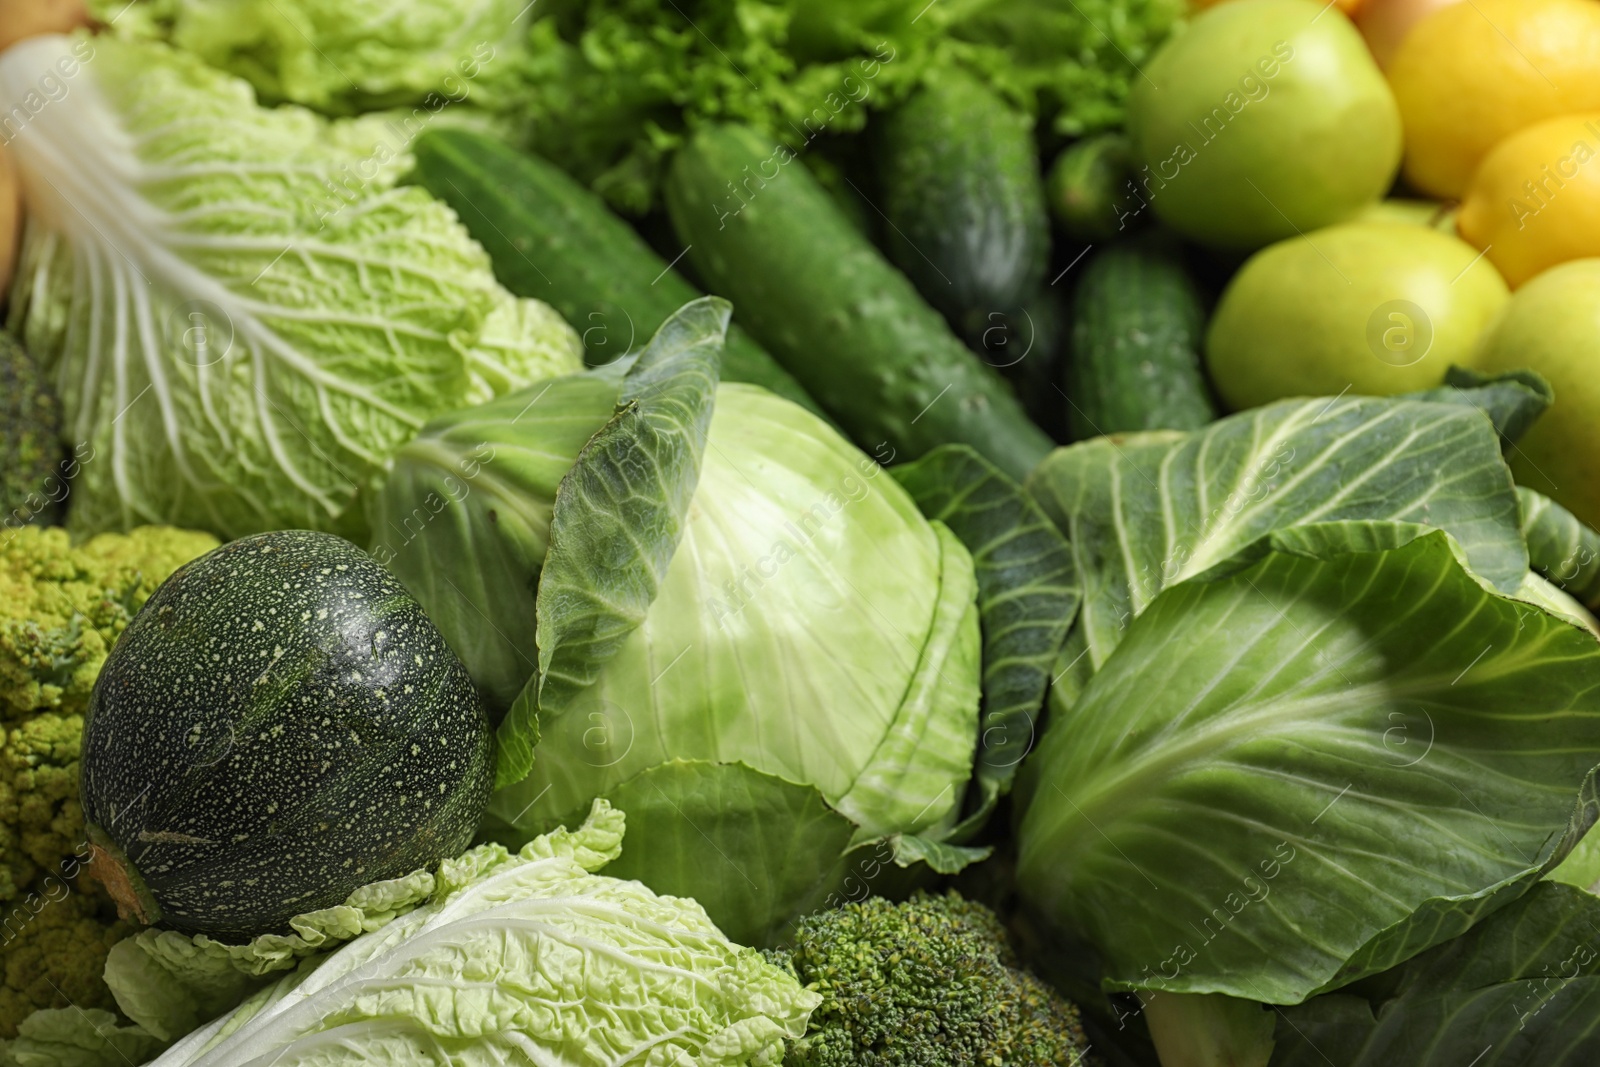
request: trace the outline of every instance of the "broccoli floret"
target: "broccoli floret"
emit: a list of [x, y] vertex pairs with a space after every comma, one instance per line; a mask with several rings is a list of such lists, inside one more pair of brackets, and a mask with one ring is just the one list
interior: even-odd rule
[[36, 1009], [74, 1005], [82, 1009], [116, 1009], [102, 976], [109, 947], [132, 931], [131, 926], [116, 919], [114, 908], [101, 897], [82, 892], [81, 887], [57, 880], [44, 893], [31, 893], [8, 904], [0, 914], [0, 959], [3, 963], [3, 982], [0, 986], [0, 1037], [15, 1038], [20, 1022]]
[[951, 892], [941, 895], [920, 894], [900, 905], [875, 897], [807, 917], [799, 925], [792, 948], [776, 952], [823, 1001], [812, 1016], [806, 1036], [792, 1045], [784, 1061], [788, 1067], [1049, 1067], [1084, 1064], [1087, 1046], [1076, 1009], [1033, 974], [1021, 969], [1000, 922], [990, 909]]
[[66, 451], [60, 445], [60, 405], [36, 361], [14, 337], [0, 330], [0, 525], [13, 527], [30, 523], [54, 523], [66, 494], [67, 472], [59, 468]]
[[140, 527], [127, 534], [102, 534], [75, 548], [62, 528], [0, 528], [0, 721], [44, 709], [82, 715], [105, 655], [133, 615], [177, 567], [219, 545], [211, 535], [166, 527]]

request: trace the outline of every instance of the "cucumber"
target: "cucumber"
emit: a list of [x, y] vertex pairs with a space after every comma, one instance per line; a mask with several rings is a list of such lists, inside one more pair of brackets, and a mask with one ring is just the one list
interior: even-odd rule
[[1218, 416], [1199, 366], [1205, 316], [1203, 301], [1184, 264], [1177, 245], [1159, 232], [1150, 232], [1095, 253], [1085, 267], [1076, 292], [1066, 390], [1070, 398], [1068, 422], [1074, 439], [1124, 432], [1161, 429], [1188, 430], [1204, 426]]
[[283, 930], [296, 914], [337, 906], [361, 886], [426, 869], [468, 847], [489, 799], [495, 773], [493, 739], [485, 709], [464, 667], [418, 603], [391, 574], [356, 546], [329, 534], [289, 529], [235, 540], [181, 567], [163, 583], [128, 625], [105, 661], [84, 719], [80, 796], [93, 852], [91, 870], [125, 915], [216, 938], [241, 940]]
[[[443, 130], [426, 133], [416, 144], [414, 180], [451, 206], [479, 243], [489, 252], [497, 278], [515, 295], [540, 299], [560, 312], [584, 338], [587, 362], [598, 366], [647, 343], [661, 325], [683, 305], [702, 296], [651, 249], [625, 221], [611, 212], [603, 200], [546, 160], [520, 152], [495, 139], [463, 130]], [[722, 379], [758, 385], [821, 414], [819, 406], [760, 346], [736, 328], [729, 332], [722, 359]]]
[[1106, 241], [1136, 226], [1143, 218], [1143, 203], [1131, 194], [1129, 184], [1132, 174], [1132, 148], [1126, 137], [1119, 133], [1107, 133], [1083, 139], [1063, 150], [1051, 168], [1047, 182], [1047, 197], [1051, 213], [1063, 234], [1073, 240], [1084, 242]]
[[987, 315], [1014, 308], [1034, 293], [1042, 282], [1050, 232], [1031, 120], [969, 76], [953, 74], [931, 83], [886, 117], [879, 146], [879, 166], [889, 257], [971, 344], [987, 329]]
[[733, 300], [736, 318], [784, 365], [862, 447], [888, 463], [887, 448], [899, 459], [914, 458], [943, 443], [968, 443], [1014, 477], [1022, 478], [1048, 451], [1052, 443], [1027, 417], [1006, 383], [969, 350], [899, 272], [853, 227], [795, 154], [746, 128], [723, 126], [700, 129], [674, 157], [664, 189], [669, 215], [699, 275], [713, 291]]
[[1031, 419], [1048, 433], [1064, 427], [1061, 394], [1057, 384], [1057, 369], [1067, 334], [1067, 311], [1058, 290], [1046, 286], [1020, 306], [1003, 313], [989, 313], [988, 323], [974, 348], [988, 365], [995, 368], [1010, 382]]

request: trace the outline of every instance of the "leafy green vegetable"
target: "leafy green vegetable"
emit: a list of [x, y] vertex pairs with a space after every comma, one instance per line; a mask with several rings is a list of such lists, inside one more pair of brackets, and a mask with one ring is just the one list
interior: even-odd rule
[[1053, 665], [1081, 599], [1069, 548], [1034, 501], [1013, 481], [967, 446], [943, 446], [917, 461], [891, 468], [896, 479], [909, 491], [927, 518], [946, 523], [972, 553], [979, 590], [979, 611], [983, 634], [983, 701], [976, 775], [980, 797], [965, 825], [975, 828], [1009, 786], [1023, 757], [1031, 750]]
[[683, 533], [685, 518], [698, 481], [717, 387], [719, 357], [732, 307], [718, 298], [703, 298], [690, 303], [665, 322], [624, 378], [615, 416], [590, 439], [558, 487], [551, 523], [550, 544], [537, 593], [539, 667], [534, 695], [540, 713], [557, 712], [594, 681], [625, 640], [644, 621]]
[[1475, 408], [1462, 406], [1356, 397], [1285, 401], [1229, 417], [1195, 433], [1145, 433], [1098, 439], [1056, 451], [1028, 478], [1028, 487], [1069, 540], [1085, 592], [1079, 622], [1089, 667], [1100, 668], [1129, 625], [1162, 590], [1228, 559], [1267, 532], [1305, 523], [1368, 519], [1422, 523], [1448, 530], [1462, 546], [1473, 569], [1507, 593], [1517, 591], [1529, 566], [1519, 531], [1519, 506], [1492, 427]]
[[161, 1051], [162, 1043], [136, 1026], [124, 1026], [112, 1012], [96, 1007], [45, 1010], [35, 1013], [22, 1023], [18, 1040], [0, 1042], [0, 1062], [7, 1067], [114, 1067], [145, 1062]]
[[1052, 1067], [1081, 1063], [1089, 1048], [1074, 1007], [1037, 977], [1021, 968], [999, 918], [986, 907], [950, 892], [938, 896], [921, 893], [899, 905], [876, 896], [808, 916], [797, 927], [793, 948], [772, 952], [822, 997], [804, 1037], [794, 1044], [785, 1061], [791, 1067], [952, 1067], [999, 1063], [1012, 1067]]
[[157, 38], [250, 82], [265, 103], [293, 102], [335, 115], [422, 103], [435, 114], [450, 102], [481, 98], [479, 78], [518, 57], [528, 8], [521, 0], [475, 0], [465, 4], [448, 0], [237, 0], [226, 3], [191, 3], [178, 0], [90, 0], [89, 9], [124, 35]]
[[[678, 760], [742, 763], [755, 772], [809, 787], [857, 828], [857, 839], [947, 830], [959, 812], [977, 738], [979, 642], [972, 563], [964, 547], [941, 525], [926, 523], [901, 489], [815, 417], [758, 389], [721, 386], [700, 481], [683, 534], [655, 601], [591, 686], [540, 719], [541, 737], [531, 776], [495, 797], [490, 812], [522, 828], [537, 829], [663, 763]], [[769, 823], [766, 804], [729, 810], [740, 823], [729, 842], [712, 849], [691, 837], [702, 857], [686, 883], [637, 872], [663, 891], [698, 894], [707, 881], [727, 882], [734, 893], [750, 888], [751, 907], [712, 912], [718, 923], [743, 940], [761, 940], [793, 916], [794, 900], [763, 904], [776, 867], [794, 865], [823, 882], [833, 851], [774, 853], [767, 845], [792, 833], [784, 820]], [[705, 821], [663, 809], [664, 820], [704, 828]], [[606, 555], [625, 562], [633, 546], [624, 544]], [[663, 790], [680, 807], [692, 801]]]
[[363, 487], [380, 477], [391, 454], [436, 412], [581, 365], [577, 335], [546, 307], [518, 302], [495, 283], [486, 256], [445, 207], [420, 190], [393, 186], [405, 163], [406, 135], [377, 116], [330, 124], [298, 108], [258, 108], [248, 85], [164, 46], [99, 38], [36, 37], [0, 56], [0, 97], [21, 100], [45, 71], [72, 72], [72, 91], [38, 112], [11, 144], [28, 190], [31, 218], [11, 308], [30, 349], [51, 368], [63, 403], [65, 437], [94, 451], [76, 478], [70, 524], [81, 533], [163, 521], [233, 536], [285, 526], [359, 533], [360, 513], [349, 505]]
[[379, 929], [428, 900], [439, 886], [435, 871], [419, 870], [398, 878], [373, 883], [356, 890], [343, 904], [291, 918], [288, 934], [264, 934], [238, 944], [220, 942], [204, 935], [190, 935], [149, 927], [113, 946], [106, 960], [105, 979], [122, 1013], [152, 1036], [169, 1043], [239, 1005], [244, 998], [275, 976], [294, 969], [309, 957], [327, 953], [354, 938]]
[[[722, 312], [711, 301], [680, 311], [623, 378], [608, 370], [542, 383], [496, 403], [444, 418], [402, 453], [380, 499], [376, 552], [416, 594], [469, 665], [503, 693], [516, 678], [528, 683], [500, 727], [503, 787], [491, 805], [491, 832], [513, 841], [565, 820], [599, 794], [630, 811], [637, 838], [620, 869], [664, 892], [697, 896], [724, 930], [743, 941], [764, 941], [821, 901], [857, 868], [926, 861], [950, 871], [980, 854], [944, 843], [961, 810], [978, 734], [979, 634], [972, 558], [947, 528], [924, 519], [903, 489], [817, 417], [756, 387], [721, 385], [703, 446], [697, 444], [709, 367], [707, 344], [721, 337]], [[606, 637], [605, 659], [581, 647], [557, 693], [540, 693], [534, 665], [556, 633], [579, 632], [578, 623]], [[560, 598], [547, 593], [565, 537], [583, 547], [559, 576]], [[645, 518], [621, 524], [621, 508]], [[692, 455], [702, 446], [697, 484]]]
[[1030, 765], [1038, 779], [1019, 833], [1018, 883], [1038, 908], [1085, 932], [1103, 954], [1112, 987], [1225, 994], [1272, 1003], [1294, 1003], [1388, 967], [1465, 930], [1472, 922], [1513, 899], [1562, 858], [1599, 814], [1591, 775], [1600, 747], [1600, 645], [1581, 628], [1497, 591], [1468, 568], [1469, 554], [1445, 533], [1402, 522], [1332, 522], [1281, 527], [1193, 577], [1169, 586], [1143, 608], [1074, 704], [1052, 703], [1052, 720]]
[[1499, 375], [1488, 375], [1466, 368], [1452, 365], [1447, 372], [1444, 386], [1409, 395], [1412, 399], [1479, 407], [1490, 418], [1508, 448], [1525, 433], [1528, 428], [1553, 402], [1553, 391], [1548, 382], [1536, 372], [1527, 370], [1514, 371]]
[[1522, 512], [1522, 531], [1527, 543], [1532, 569], [1570, 594], [1591, 610], [1600, 607], [1600, 534], [1582, 523], [1570, 511], [1536, 491], [1519, 486], [1517, 490]]
[[799, 1037], [819, 997], [753, 951], [728, 941], [693, 900], [658, 896], [641, 884], [593, 873], [618, 856], [624, 833], [623, 813], [598, 800], [580, 830], [550, 832], [511, 854], [499, 845], [485, 845], [439, 867], [437, 889], [429, 903], [346, 945], [313, 967], [303, 967], [169, 1049], [155, 1067], [221, 1067], [256, 1061], [283, 1066], [381, 1061], [398, 1065], [498, 1065], [514, 1060], [577, 1067], [619, 1063], [691, 1063], [714, 1067], [778, 1063], [785, 1041]]
[[1184, 9], [1179, 0], [1082, 0], [1065, 6], [1053, 0], [872, 0], [866, 4], [832, 0], [712, 0], [685, 7], [661, 0], [560, 0], [532, 26], [526, 70], [532, 138], [539, 149], [627, 213], [642, 214], [654, 204], [664, 161], [698, 122], [745, 123], [796, 152], [826, 135], [860, 132], [872, 111], [900, 103], [925, 79], [938, 79], [958, 66], [986, 80], [1031, 114], [1044, 114], [1060, 132], [1075, 134], [1115, 126], [1137, 67], [1169, 33]]
[[1593, 1023], [1600, 1010], [1600, 951], [1595, 946], [1600, 927], [1600, 898], [1570, 886], [1544, 883], [1464, 934], [1373, 980], [1381, 991], [1367, 999], [1350, 992], [1326, 995], [1282, 1012], [1273, 1067], [1309, 1067], [1333, 1062], [1343, 1067], [1451, 1067], [1470, 1063], [1478, 1067], [1576, 1067], [1593, 1063], [1600, 1052], [1600, 1035]]

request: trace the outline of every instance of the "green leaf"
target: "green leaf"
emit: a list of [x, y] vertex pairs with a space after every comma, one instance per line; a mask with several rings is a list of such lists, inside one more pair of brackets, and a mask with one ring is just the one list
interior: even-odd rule
[[539, 709], [557, 707], [594, 681], [603, 666], [644, 619], [681, 538], [686, 514], [696, 487], [716, 393], [718, 360], [731, 312], [728, 302], [710, 296], [691, 302], [665, 322], [625, 378], [616, 414], [587, 444], [557, 490], [547, 555], [537, 594], [538, 675], [535, 681]]
[[979, 802], [952, 839], [959, 839], [982, 825], [1000, 795], [1008, 790], [1022, 759], [1034, 747], [1036, 722], [1051, 678], [1051, 670], [1078, 608], [1079, 596], [1070, 549], [1034, 501], [1010, 478], [966, 445], [947, 445], [891, 471], [929, 519], [946, 523], [972, 554], [978, 586], [980, 619], [983, 635], [983, 702], [976, 772]]
[[1390, 991], [1372, 1001], [1347, 993], [1326, 995], [1281, 1012], [1272, 1067], [1391, 1067], [1400, 1063], [1408, 1067], [1588, 1067], [1600, 1057], [1600, 953], [1600, 898], [1565, 884], [1543, 883], [1457, 939], [1442, 944], [1372, 982]]
[[625, 833], [623, 813], [596, 799], [583, 826], [538, 837], [512, 855], [501, 845], [485, 845], [438, 865], [436, 893], [425, 904], [253, 995], [236, 1010], [191, 1034], [166, 1054], [165, 1067], [234, 1067], [247, 1063], [368, 1063], [497, 1067], [516, 1062], [545, 1065], [678, 1064], [705, 1067], [771, 1067], [780, 1061], [786, 1042], [800, 1038], [821, 996], [802, 987], [792, 972], [729, 940], [694, 899], [658, 895], [642, 883], [596, 872], [617, 858]]
[[17, 1040], [0, 1042], [0, 1062], [19, 1067], [123, 1067], [146, 1062], [158, 1054], [167, 1044], [137, 1026], [123, 1026], [114, 1014], [105, 1010], [70, 1008], [35, 1011], [20, 1023]]
[[503, 715], [536, 671], [535, 595], [545, 556], [557, 489], [585, 444], [614, 414], [620, 382], [604, 375], [586, 372], [543, 381], [494, 401], [453, 411], [434, 420], [396, 453], [389, 478], [368, 507], [372, 555], [396, 575], [421, 604], [463, 662], [494, 717]]
[[1285, 401], [1229, 417], [1193, 433], [1142, 433], [1097, 439], [1054, 451], [1029, 477], [1026, 485], [1071, 544], [1084, 597], [1079, 623], [1090, 666], [1099, 670], [1131, 622], [1167, 587], [1228, 558], [1269, 531], [1310, 523], [1346, 520], [1392, 520], [1423, 523], [1447, 530], [1460, 542], [1473, 569], [1507, 593], [1517, 590], [1527, 569], [1527, 553], [1518, 529], [1519, 507], [1493, 429], [1477, 411], [1454, 405], [1359, 397]]
[[1165, 590], [1149, 603], [1071, 708], [1052, 700], [1052, 719], [1029, 765], [1035, 791], [1019, 832], [1018, 883], [1027, 897], [1062, 927], [1080, 930], [1103, 954], [1112, 988], [1213, 993], [1283, 1005], [1382, 969], [1460, 931], [1556, 864], [1597, 817], [1591, 771], [1600, 758], [1600, 645], [1585, 630], [1529, 604], [1501, 595], [1468, 568], [1466, 554], [1447, 534], [1415, 525], [1381, 522], [1318, 524], [1278, 530], [1221, 564]]
[[69, 91], [7, 143], [29, 195], [29, 224], [10, 308], [11, 323], [58, 383], [67, 441], [90, 446], [73, 485], [69, 522], [77, 535], [166, 523], [236, 537], [266, 530], [306, 527], [361, 538], [357, 495], [381, 480], [393, 452], [439, 412], [545, 376], [581, 370], [581, 341], [547, 306], [516, 302], [495, 280], [487, 257], [448, 208], [420, 189], [396, 187], [411, 135], [380, 116], [329, 122], [299, 108], [260, 108], [249, 85], [180, 50], [103, 36], [35, 36], [0, 54], [0, 100], [20, 101], [54, 71], [79, 70]]
[[1591, 610], [1600, 608], [1600, 534], [1583, 523], [1567, 509], [1534, 490], [1519, 486], [1517, 491], [1522, 511], [1522, 529], [1527, 545], [1532, 569], [1570, 594]]
[[1519, 370], [1491, 376], [1465, 367], [1452, 366], [1447, 372], [1444, 386], [1408, 395], [1407, 399], [1457, 404], [1479, 408], [1488, 416], [1506, 447], [1511, 447], [1553, 402], [1553, 390], [1546, 379], [1532, 370]]
[[838, 890], [852, 867], [872, 863], [871, 877], [888, 857], [853, 855], [830, 868], [793, 861], [796, 856], [845, 856], [857, 829], [851, 821], [828, 806], [815, 787], [796, 784], [737, 763], [675, 760], [657, 765], [617, 786], [606, 797], [627, 815], [630, 827], [648, 827], [625, 837], [622, 857], [606, 870], [611, 876], [643, 880], [661, 894], [695, 897], [722, 931], [738, 943], [753, 944], [781, 940], [781, 932], [799, 917], [824, 905], [829, 894]]
[[903, 869], [922, 864], [941, 875], [955, 875], [967, 867], [988, 858], [993, 852], [992, 847], [968, 847], [910, 834], [900, 834], [888, 839], [895, 863]]

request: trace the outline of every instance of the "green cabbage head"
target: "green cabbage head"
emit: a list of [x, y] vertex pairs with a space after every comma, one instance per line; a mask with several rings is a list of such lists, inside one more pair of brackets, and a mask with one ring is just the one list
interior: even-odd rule
[[[961, 851], [936, 843], [959, 814], [977, 743], [980, 659], [974, 568], [968, 552], [942, 524], [926, 521], [908, 494], [879, 465], [806, 410], [751, 385], [707, 387], [702, 463], [652, 595], [644, 596], [632, 628], [585, 624], [584, 640], [610, 641], [608, 658], [578, 685], [560, 657], [583, 621], [640, 594], [628, 561], [673, 521], [631, 510], [659, 490], [664, 462], [618, 434], [620, 422], [653, 402], [610, 373], [561, 377], [434, 422], [399, 453], [373, 522], [379, 540], [374, 551], [420, 598], [506, 720], [502, 727], [502, 785], [490, 809], [500, 833], [516, 839], [574, 818], [598, 795], [627, 811], [632, 832], [617, 874], [640, 878], [661, 892], [692, 894], [736, 940], [766, 941], [853, 876], [866, 882], [893, 862], [959, 863]], [[531, 774], [507, 773], [507, 753], [538, 738]], [[619, 514], [618, 538], [594, 538], [593, 531]], [[569, 563], [576, 552], [596, 565], [576, 578]], [[535, 666], [549, 662], [542, 697]]]

